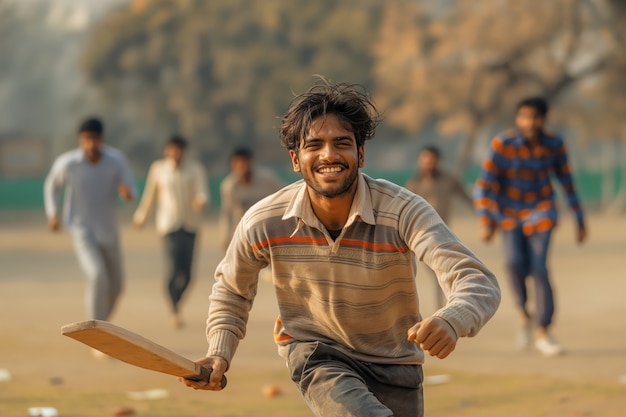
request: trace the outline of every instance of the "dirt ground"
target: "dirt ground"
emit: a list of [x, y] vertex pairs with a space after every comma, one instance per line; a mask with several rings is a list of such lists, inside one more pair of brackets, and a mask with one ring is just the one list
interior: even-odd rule
[[[42, 213], [0, 213], [0, 368], [10, 372], [10, 381], [0, 381], [0, 416], [28, 416], [30, 407], [54, 407], [62, 417], [112, 416], [121, 407], [131, 407], [137, 416], [312, 416], [289, 379], [284, 363], [277, 355], [272, 339], [272, 325], [277, 314], [271, 284], [262, 281], [247, 333], [229, 372], [229, 386], [223, 392], [198, 392], [185, 388], [173, 377], [145, 371], [111, 359], [94, 360], [88, 348], [60, 334], [61, 325], [85, 319], [83, 294], [85, 281], [74, 257], [70, 235], [47, 233]], [[499, 240], [487, 246], [476, 238], [475, 220], [470, 215], [453, 219], [452, 228], [496, 273], [503, 289], [503, 302], [497, 314], [476, 338], [460, 340], [456, 351], [446, 360], [428, 359], [424, 369], [430, 383], [425, 385], [427, 416], [517, 416], [614, 417], [626, 415], [626, 288], [626, 217], [592, 216], [589, 220], [590, 237], [584, 246], [575, 245], [573, 220], [564, 214], [553, 241], [551, 264], [557, 299], [555, 335], [568, 351], [560, 358], [545, 358], [533, 351], [517, 352], [514, 343], [516, 321], [509, 290], [502, 269]], [[122, 240], [127, 278], [125, 291], [112, 321], [158, 342], [190, 358], [202, 357], [205, 349], [204, 324], [214, 268], [221, 256], [214, 219], [208, 217], [200, 240], [195, 280], [184, 303], [185, 327], [176, 331], [170, 326], [162, 276], [161, 242], [151, 227], [138, 232], [124, 223]], [[418, 278], [424, 315], [433, 309], [433, 283], [422, 273]], [[263, 388], [275, 384], [282, 392], [274, 398], [264, 397]], [[436, 384], [439, 375], [448, 377], [442, 384]], [[158, 398], [136, 400], [136, 396], [151, 396]], [[121, 217], [126, 222], [130, 214], [123, 212]]]

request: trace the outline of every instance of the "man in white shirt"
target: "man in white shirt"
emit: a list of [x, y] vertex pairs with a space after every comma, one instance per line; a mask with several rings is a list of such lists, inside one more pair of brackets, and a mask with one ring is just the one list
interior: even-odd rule
[[156, 161], [151, 165], [142, 197], [133, 219], [136, 227], [142, 227], [156, 200], [157, 201], [156, 222], [157, 232], [163, 236], [169, 262], [169, 268], [167, 274], [167, 287], [172, 313], [174, 328], [183, 327], [179, 305], [181, 299], [191, 280], [193, 256], [196, 237], [201, 225], [203, 211], [208, 199], [205, 171], [199, 162], [185, 158], [187, 142], [183, 137], [174, 136], [166, 143], [164, 151], [165, 158]]
[[132, 172], [124, 155], [116, 149], [103, 145], [103, 123], [97, 118], [88, 118], [79, 125], [79, 148], [64, 153], [55, 160], [44, 186], [44, 201], [50, 229], [55, 232], [61, 230], [61, 195], [64, 191], [63, 218], [64, 225], [72, 232], [77, 257], [88, 278], [86, 293], [87, 314], [90, 319], [108, 320], [122, 291], [123, 282], [122, 261], [120, 252], [117, 213], [117, 197], [118, 193], [123, 200], [130, 201], [136, 196], [136, 189]]

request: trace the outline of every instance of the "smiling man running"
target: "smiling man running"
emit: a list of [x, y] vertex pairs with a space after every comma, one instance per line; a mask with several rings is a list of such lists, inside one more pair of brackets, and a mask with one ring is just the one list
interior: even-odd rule
[[[423, 416], [422, 370], [425, 352], [443, 359], [454, 350], [459, 337], [475, 335], [495, 312], [500, 300], [500, 291], [494, 275], [459, 241], [425, 200], [388, 181], [373, 179], [359, 172], [364, 163], [364, 141], [373, 138], [380, 115], [370, 98], [358, 87], [347, 84], [335, 84], [322, 80], [307, 92], [296, 97], [283, 117], [280, 132], [281, 142], [289, 151], [294, 171], [301, 173], [301, 180], [260, 201], [248, 210], [239, 224], [224, 259], [217, 268], [207, 323], [208, 353], [199, 363], [214, 370], [209, 383], [181, 379], [185, 384], [196, 389], [219, 390], [221, 377], [229, 368], [238, 343], [245, 335], [248, 314], [257, 291], [258, 272], [270, 264], [279, 311], [274, 333], [279, 353], [286, 360], [292, 378], [315, 416]], [[431, 317], [421, 318], [415, 279], [415, 257], [435, 270], [449, 302]]]

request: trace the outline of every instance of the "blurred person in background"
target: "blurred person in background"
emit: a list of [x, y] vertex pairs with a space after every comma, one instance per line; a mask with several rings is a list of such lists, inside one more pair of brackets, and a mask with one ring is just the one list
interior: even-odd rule
[[[293, 100], [281, 121], [280, 136], [283, 146], [288, 149], [294, 172], [301, 173], [302, 179], [263, 199], [246, 212], [236, 229], [225, 256], [216, 269], [207, 322], [208, 355], [197, 363], [212, 370], [209, 382], [180, 379], [184, 384], [195, 389], [219, 390], [222, 375], [233, 366], [232, 360], [241, 339], [245, 336], [248, 317], [257, 292], [259, 270], [272, 265], [273, 284], [279, 312], [273, 331], [279, 354], [285, 359], [292, 379], [315, 416], [406, 417], [423, 417], [422, 365], [426, 353], [444, 359], [455, 349], [459, 337], [475, 336], [498, 308], [500, 293], [496, 278], [450, 230], [424, 199], [388, 181], [373, 179], [359, 172], [364, 164], [366, 140], [373, 138], [379, 119], [379, 112], [367, 94], [355, 85], [334, 83], [324, 80]], [[448, 304], [430, 317], [421, 317], [415, 278], [415, 258], [437, 271], [448, 295]]]
[[[88, 319], [109, 320], [123, 287], [123, 268], [120, 248], [117, 212], [117, 195], [127, 202], [132, 201], [137, 193], [133, 175], [126, 158], [120, 151], [104, 144], [104, 127], [101, 119], [91, 117], [81, 122], [78, 131], [79, 148], [61, 154], [54, 162], [44, 184], [44, 195], [45, 209], [50, 229], [56, 232], [62, 228], [62, 222], [72, 234], [75, 249], [79, 262], [87, 277], [86, 300]], [[63, 215], [63, 223], [61, 220], [61, 196], [64, 192]]]
[[[554, 313], [554, 296], [547, 265], [547, 258], [552, 232], [557, 223], [557, 209], [551, 175], [555, 176], [561, 184], [566, 194], [568, 202], [575, 215], [578, 243], [582, 243], [587, 235], [582, 208], [576, 193], [564, 142], [561, 137], [544, 129], [548, 112], [548, 103], [541, 97], [532, 97], [523, 100], [517, 105], [515, 127], [498, 135], [492, 140], [490, 154], [484, 162], [475, 186], [475, 204], [480, 218], [481, 238], [486, 241], [491, 240], [496, 230], [500, 229], [503, 244], [506, 267], [520, 317], [521, 324], [517, 339], [520, 348], [527, 349], [533, 341], [533, 323], [537, 326], [534, 341], [535, 347], [546, 356], [560, 355], [564, 351], [550, 332]], [[527, 281], [529, 275], [533, 278], [535, 312], [529, 311]]]
[[273, 172], [262, 167], [255, 166], [253, 152], [249, 147], [242, 146], [234, 149], [230, 157], [230, 172], [222, 181], [220, 187], [221, 202], [220, 219], [222, 242], [222, 247], [226, 249], [232, 237], [238, 223], [248, 209], [255, 203], [278, 190], [284, 185]]
[[[449, 224], [451, 207], [454, 197], [458, 197], [462, 201], [470, 207], [473, 207], [473, 201], [471, 197], [464, 189], [460, 181], [453, 176], [445, 172], [441, 168], [441, 154], [438, 148], [434, 146], [426, 146], [420, 152], [417, 159], [417, 171], [414, 176], [408, 179], [405, 186], [408, 190], [424, 198], [435, 210], [446, 224]], [[444, 306], [446, 301], [443, 293], [438, 283], [435, 287], [435, 292], [436, 308], [438, 309]], [[427, 268], [436, 283], [437, 275], [432, 270]]]
[[176, 135], [167, 140], [164, 150], [164, 158], [153, 162], [150, 168], [141, 200], [133, 216], [134, 225], [142, 228], [156, 201], [156, 231], [163, 237], [168, 263], [166, 278], [167, 288], [172, 315], [172, 323], [175, 328], [180, 328], [184, 325], [179, 304], [192, 279], [193, 261], [195, 245], [202, 222], [202, 214], [208, 200], [206, 176], [205, 171], [201, 164], [186, 155], [188, 143], [184, 138]]

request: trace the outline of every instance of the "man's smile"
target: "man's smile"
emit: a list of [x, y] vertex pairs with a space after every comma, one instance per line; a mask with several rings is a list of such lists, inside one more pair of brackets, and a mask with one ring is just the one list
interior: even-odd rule
[[314, 169], [315, 172], [319, 174], [326, 174], [324, 175], [331, 174], [336, 174], [340, 173], [349, 167], [346, 167], [342, 164], [334, 164], [332, 165], [325, 165], [319, 166]]
[[323, 167], [318, 169], [318, 172], [321, 173], [334, 173], [339, 172], [343, 170], [343, 168], [339, 166], [334, 166], [330, 167]]

